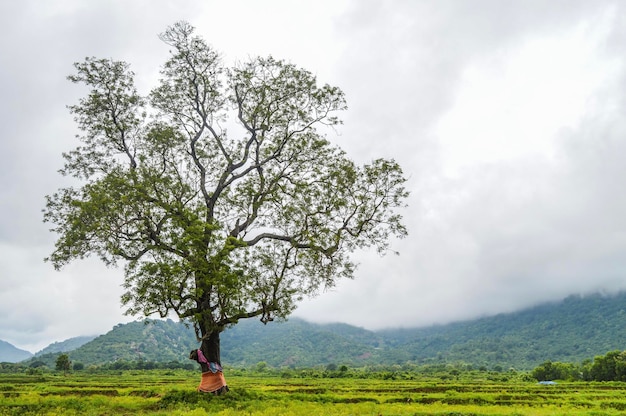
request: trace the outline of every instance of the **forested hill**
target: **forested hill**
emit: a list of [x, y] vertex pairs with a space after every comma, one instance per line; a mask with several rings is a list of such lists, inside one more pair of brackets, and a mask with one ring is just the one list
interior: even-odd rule
[[[626, 349], [626, 293], [608, 297], [598, 295], [583, 297], [570, 297], [558, 303], [547, 304], [519, 312], [446, 325], [414, 329], [388, 330], [374, 332], [344, 324], [321, 325], [309, 323], [299, 319], [292, 319], [285, 323], [262, 324], [256, 320], [244, 320], [222, 334], [222, 360], [225, 365], [250, 367], [261, 361], [273, 367], [289, 366], [294, 367], [325, 366], [330, 364], [354, 366], [406, 364], [468, 363], [478, 367], [530, 369], [545, 361], [579, 362], [610, 351]], [[69, 353], [71, 361], [89, 365], [122, 360], [131, 361], [187, 362], [187, 354], [198, 345], [192, 330], [174, 321], [156, 321], [148, 325], [138, 322], [118, 325], [108, 333], [98, 337]], [[53, 366], [57, 354], [52, 353], [32, 358]]]
[[398, 360], [416, 360], [422, 362], [464, 362], [491, 367], [495, 365], [507, 368], [529, 369], [546, 360], [568, 362], [579, 362], [610, 351], [626, 349], [626, 293], [612, 296], [595, 295], [583, 297], [571, 296], [560, 302], [542, 305], [516, 313], [505, 314], [464, 322], [415, 330], [382, 331], [377, 334], [386, 340], [388, 348], [399, 353]]

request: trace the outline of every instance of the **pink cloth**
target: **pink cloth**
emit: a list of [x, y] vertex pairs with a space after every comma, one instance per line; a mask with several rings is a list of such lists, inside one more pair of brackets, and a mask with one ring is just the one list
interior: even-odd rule
[[198, 362], [201, 363], [208, 364], [208, 361], [201, 350], [199, 349], [197, 350], [198, 358]]

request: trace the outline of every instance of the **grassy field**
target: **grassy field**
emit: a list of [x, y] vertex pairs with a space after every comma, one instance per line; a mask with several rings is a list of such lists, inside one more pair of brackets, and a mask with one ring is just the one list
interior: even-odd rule
[[626, 385], [622, 383], [561, 383], [551, 386], [538, 385], [534, 382], [517, 379], [506, 381], [475, 377], [458, 380], [445, 380], [417, 376], [413, 379], [394, 380], [351, 378], [290, 378], [275, 376], [226, 375], [231, 391], [228, 395], [219, 397], [195, 392], [200, 376], [196, 371], [130, 371], [101, 374], [75, 373], [66, 375], [50, 373], [36, 375], [18, 374], [0, 374], [0, 415], [268, 415], [444, 415], [448, 416], [493, 415], [626, 415]]

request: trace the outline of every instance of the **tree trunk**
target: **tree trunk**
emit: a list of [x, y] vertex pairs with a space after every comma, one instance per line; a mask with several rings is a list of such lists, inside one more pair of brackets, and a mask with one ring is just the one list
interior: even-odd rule
[[217, 363], [221, 365], [220, 344], [220, 331], [212, 331], [208, 337], [203, 340], [201, 345], [201, 349], [203, 353], [209, 362], [213, 362]]

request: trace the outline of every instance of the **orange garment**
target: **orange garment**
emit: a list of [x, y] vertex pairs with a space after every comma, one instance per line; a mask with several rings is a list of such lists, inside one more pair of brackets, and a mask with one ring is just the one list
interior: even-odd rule
[[211, 371], [207, 371], [202, 373], [201, 383], [198, 388], [198, 391], [203, 392], [208, 392], [212, 393], [226, 386], [226, 382], [222, 372], [220, 371], [213, 373]]

